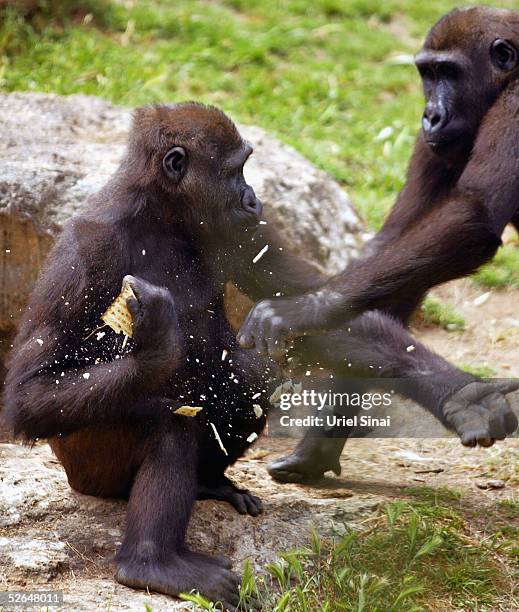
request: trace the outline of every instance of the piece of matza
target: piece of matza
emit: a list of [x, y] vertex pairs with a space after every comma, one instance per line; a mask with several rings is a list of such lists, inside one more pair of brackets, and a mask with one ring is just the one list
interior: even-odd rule
[[130, 298], [136, 298], [131, 286], [129, 283], [125, 283], [120, 293], [114, 301], [103, 314], [101, 318], [103, 322], [114, 330], [118, 334], [122, 332], [128, 337], [133, 337], [133, 323], [131, 314], [127, 306], [127, 300]]
[[203, 408], [203, 407], [186, 406], [182, 406], [180, 407], [174, 411], [174, 414], [177, 414], [182, 416], [193, 417], [197, 415]]

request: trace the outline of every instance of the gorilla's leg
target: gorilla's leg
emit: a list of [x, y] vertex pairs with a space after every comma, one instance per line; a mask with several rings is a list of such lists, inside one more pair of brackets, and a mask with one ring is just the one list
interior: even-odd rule
[[[337, 376], [391, 378], [401, 379], [405, 384], [401, 392], [422, 405], [447, 427], [457, 432], [464, 445], [471, 446], [477, 444], [488, 446], [496, 439], [501, 439], [516, 426], [516, 420], [503, 395], [517, 387], [513, 382], [503, 389], [487, 383], [478, 382], [475, 377], [459, 370], [412, 338], [401, 323], [382, 313], [374, 311], [365, 314], [351, 322], [350, 327], [321, 336], [303, 338], [296, 346], [297, 355], [307, 364], [317, 363], [332, 370]], [[276, 461], [269, 467], [272, 477], [279, 480], [300, 482], [315, 479], [329, 469], [337, 472], [338, 462], [345, 440], [328, 440], [309, 432], [307, 436], [288, 457]], [[336, 430], [331, 436], [338, 435]]]
[[239, 578], [228, 569], [228, 564], [199, 553], [190, 552], [186, 547], [185, 534], [197, 492], [197, 467], [200, 429], [186, 417], [173, 417], [171, 426], [158, 429], [148, 440], [146, 456], [137, 473], [128, 504], [127, 528], [123, 543], [116, 557], [117, 570], [116, 579], [127, 586], [175, 595], [196, 589], [212, 600], [221, 602], [232, 610], [239, 602], [238, 592]]
[[[330, 471], [339, 476], [341, 472], [340, 457], [347, 440], [352, 434], [354, 428], [347, 425], [336, 425], [331, 429], [325, 429], [321, 427], [312, 427], [308, 429], [305, 435], [295, 448], [290, 455], [273, 461], [268, 467], [269, 474], [278, 482], [290, 482], [302, 484], [308, 484], [318, 482], [326, 472]], [[370, 381], [352, 380], [348, 385], [348, 393], [357, 393], [361, 394], [371, 388]], [[350, 407], [346, 410], [336, 411], [343, 416], [352, 417], [360, 412], [360, 407]], [[325, 362], [319, 361], [320, 365]], [[308, 367], [312, 367], [309, 362]]]

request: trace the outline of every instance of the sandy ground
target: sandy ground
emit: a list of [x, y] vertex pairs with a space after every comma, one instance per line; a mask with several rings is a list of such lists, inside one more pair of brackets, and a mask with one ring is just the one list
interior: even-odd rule
[[519, 376], [519, 290], [511, 289], [496, 291], [491, 291], [478, 287], [467, 278], [443, 286], [433, 291], [432, 295], [452, 305], [464, 318], [467, 324], [466, 330], [462, 333], [445, 331], [436, 327], [413, 329], [417, 337], [434, 350], [456, 364], [489, 366], [495, 370], [495, 377], [510, 377]]

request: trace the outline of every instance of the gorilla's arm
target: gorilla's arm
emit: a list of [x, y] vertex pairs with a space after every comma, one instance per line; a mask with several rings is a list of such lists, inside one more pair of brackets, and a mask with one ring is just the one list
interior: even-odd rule
[[413, 222], [409, 220], [401, 233], [395, 232], [391, 239], [383, 240], [373, 252], [355, 261], [342, 273], [334, 277], [320, 288], [295, 297], [266, 300], [255, 305], [238, 336], [243, 346], [265, 347], [264, 337], [280, 342], [288, 337], [319, 333], [335, 328], [365, 311], [376, 309], [387, 310], [401, 298], [422, 294], [435, 285], [470, 274], [492, 258], [501, 243], [500, 237], [506, 225], [517, 213], [519, 188], [519, 119], [514, 108], [519, 102], [517, 86], [503, 94], [488, 113], [479, 131], [472, 156], [452, 191]]
[[[132, 285], [139, 301], [129, 305], [134, 321], [134, 337], [137, 350], [131, 354], [117, 355], [115, 334], [105, 327], [102, 340], [86, 337], [99, 321], [99, 314], [109, 304], [89, 303], [90, 296], [107, 294], [97, 281], [94, 292], [90, 291], [89, 278], [73, 244], [73, 236], [67, 235], [57, 244], [46, 269], [32, 295], [17, 343], [13, 350], [4, 395], [6, 417], [15, 434], [29, 440], [67, 434], [89, 425], [150, 418], [149, 404], [138, 400], [150, 396], [154, 389], [175, 366], [176, 361], [172, 351], [178, 344], [172, 336], [176, 329], [172, 299], [164, 290], [135, 279]], [[157, 400], [157, 415], [170, 409]]]
[[[234, 260], [230, 280], [245, 294], [254, 300], [278, 296], [289, 296], [312, 290], [324, 284], [329, 277], [322, 272], [315, 266], [286, 248], [279, 234], [272, 224], [258, 226], [258, 231], [247, 240], [241, 241], [240, 257]], [[254, 260], [264, 250], [258, 260]]]

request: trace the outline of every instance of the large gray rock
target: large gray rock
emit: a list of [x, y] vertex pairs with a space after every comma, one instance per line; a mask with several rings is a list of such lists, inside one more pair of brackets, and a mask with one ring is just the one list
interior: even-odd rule
[[[0, 94], [0, 227], [0, 332], [14, 328], [43, 260], [65, 220], [81, 207], [86, 197], [101, 186], [114, 170], [122, 154], [131, 117], [130, 111], [110, 104], [97, 98], [77, 95], [68, 97], [36, 93]], [[292, 149], [273, 138], [257, 127], [242, 127], [243, 134], [255, 146], [255, 153], [246, 167], [247, 177], [263, 200], [270, 219], [278, 224], [284, 235], [288, 247], [300, 252], [332, 273], [342, 268], [359, 247], [362, 237], [362, 226], [350, 202], [338, 184]]]

